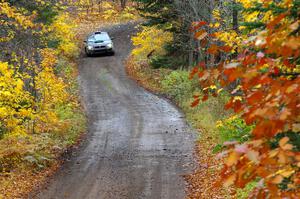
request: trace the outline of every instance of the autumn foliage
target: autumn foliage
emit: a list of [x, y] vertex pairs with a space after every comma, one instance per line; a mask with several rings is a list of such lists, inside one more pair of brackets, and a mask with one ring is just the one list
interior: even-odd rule
[[[33, 184], [27, 182], [34, 176], [38, 176], [42, 173], [48, 173], [44, 170], [50, 167], [56, 157], [60, 154], [71, 144], [75, 143], [84, 128], [84, 118], [77, 98], [78, 92], [75, 74], [76, 76], [75, 59], [79, 53], [74, 32], [75, 24], [73, 24], [69, 14], [63, 11], [61, 1], [8, 1], [2, 0], [0, 4], [0, 109], [0, 198], [20, 198], [18, 194], [24, 191], [28, 185], [33, 186]], [[23, 179], [19, 182], [21, 175]]]
[[[300, 84], [299, 57], [300, 53], [299, 20], [299, 2], [290, 0], [280, 1], [272, 1], [240, 0], [239, 2], [244, 7], [243, 16], [245, 23], [240, 29], [229, 34], [225, 31], [220, 30], [219, 26], [210, 25], [203, 21], [194, 23], [192, 29], [206, 51], [210, 55], [210, 59], [199, 64], [191, 73], [191, 77], [197, 76], [204, 91], [204, 96], [202, 100], [206, 100], [210, 94], [216, 97], [221, 89], [229, 90], [232, 95], [225, 108], [231, 109], [243, 118], [247, 125], [254, 125], [250, 140], [245, 142], [224, 142], [226, 149], [220, 154], [226, 158], [221, 176], [226, 187], [233, 185], [242, 188], [250, 182], [256, 181], [257, 185], [251, 194], [250, 198], [298, 198], [300, 194], [300, 145], [299, 141], [300, 123]], [[195, 96], [195, 101], [191, 106], [196, 106], [201, 100], [200, 96]], [[218, 23], [222, 23], [222, 19], [218, 19]], [[232, 33], [237, 36], [232, 37]]]

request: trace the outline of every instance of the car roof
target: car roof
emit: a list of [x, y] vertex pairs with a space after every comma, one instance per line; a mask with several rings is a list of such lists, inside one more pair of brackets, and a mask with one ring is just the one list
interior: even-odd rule
[[88, 38], [92, 38], [101, 37], [101, 40], [111, 40], [111, 39], [108, 33], [107, 32], [103, 32], [97, 31], [93, 33], [88, 36]]
[[104, 34], [108, 35], [108, 33], [107, 32], [97, 31], [92, 34], [94, 35], [100, 34]]

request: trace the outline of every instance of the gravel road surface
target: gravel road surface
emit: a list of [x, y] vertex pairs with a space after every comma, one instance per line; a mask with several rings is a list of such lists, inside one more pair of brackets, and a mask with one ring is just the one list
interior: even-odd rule
[[36, 197], [43, 199], [183, 199], [185, 195], [185, 183], [182, 176], [191, 170], [192, 154], [195, 137], [193, 131], [187, 124], [182, 113], [167, 100], [152, 94], [140, 87], [125, 74], [124, 63], [132, 48], [130, 37], [137, 31], [133, 23], [110, 27], [108, 30], [115, 39], [116, 56], [83, 57], [79, 67], [79, 79], [83, 101], [85, 105], [89, 122], [89, 130], [86, 141], [81, 146], [63, 166], [62, 168]]

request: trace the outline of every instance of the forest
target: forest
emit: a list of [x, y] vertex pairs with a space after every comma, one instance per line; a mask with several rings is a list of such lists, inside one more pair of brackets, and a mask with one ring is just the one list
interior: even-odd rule
[[[109, 106], [120, 108], [116, 111], [124, 112], [124, 106], [141, 103], [148, 97], [140, 97], [138, 102], [133, 102], [134, 90], [129, 91], [132, 84], [124, 80], [125, 76], [156, 96], [169, 99], [184, 114], [184, 118], [198, 133], [191, 154], [196, 164], [191, 171], [184, 175], [185, 197], [189, 199], [202, 198], [300, 198], [300, 36], [300, 0], [119, 0], [0, 0], [0, 198], [30, 198], [33, 191], [37, 190], [64, 165], [66, 154], [76, 150], [83, 151], [81, 144], [93, 138], [106, 139], [105, 146], [121, 144], [116, 140], [127, 128], [133, 135], [136, 129], [130, 126], [145, 114], [153, 113], [141, 105], [127, 111], [133, 115], [123, 120], [121, 113], [116, 119], [110, 114], [104, 119], [92, 110], [107, 111]], [[101, 56], [86, 58], [83, 52], [83, 41], [86, 35], [99, 28], [108, 29], [115, 36], [116, 56], [112, 57]], [[173, 122], [172, 117], [166, 119], [161, 108], [156, 108], [155, 119], [143, 118], [138, 131], [150, 132], [149, 124]], [[104, 61], [110, 68], [97, 71], [98, 77], [88, 76], [85, 68], [90, 67], [91, 72]], [[131, 23], [135, 24], [135, 30], [122, 37], [129, 28], [120, 31], [108, 28], [126, 26]], [[101, 131], [109, 131], [111, 135], [94, 134], [98, 122], [103, 126]], [[140, 198], [136, 195], [118, 196], [118, 189], [113, 197]], [[96, 92], [101, 93], [96, 101], [90, 102]], [[115, 104], [111, 105], [105, 100], [108, 95]], [[112, 155], [109, 165], [119, 161]], [[124, 87], [115, 87], [122, 79]], [[161, 140], [152, 146], [158, 150]], [[178, 145], [176, 150], [183, 150], [184, 146]], [[148, 99], [144, 106], [151, 106]], [[117, 68], [116, 64], [121, 64], [123, 69]], [[153, 152], [152, 156], [159, 156], [158, 152]], [[123, 170], [124, 165], [115, 169]], [[140, 168], [135, 164], [131, 168]], [[132, 118], [129, 123], [122, 123]], [[121, 128], [114, 127], [117, 123]]]

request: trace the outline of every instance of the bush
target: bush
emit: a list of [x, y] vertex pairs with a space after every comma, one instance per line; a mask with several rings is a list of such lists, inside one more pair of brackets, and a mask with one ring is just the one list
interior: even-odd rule
[[154, 56], [162, 56], [166, 54], [165, 47], [164, 49], [165, 44], [172, 41], [173, 37], [172, 33], [161, 30], [159, 27], [152, 26], [154, 27], [142, 27], [142, 30], [136, 36], [132, 37], [133, 44], [135, 48], [132, 52], [132, 54], [136, 60], [140, 61], [147, 60], [149, 55], [151, 54]]
[[196, 87], [195, 82], [190, 80], [189, 77], [189, 72], [187, 71], [181, 71], [177, 70], [172, 72], [162, 80], [162, 87], [170, 97], [174, 99], [177, 103], [184, 101], [183, 99], [187, 98], [192, 97], [193, 93], [194, 92]]
[[135, 8], [131, 7], [127, 7], [121, 12], [119, 17], [121, 21], [135, 20], [138, 19], [139, 15], [137, 13]]
[[246, 125], [245, 121], [236, 115], [233, 116], [222, 121], [217, 121], [216, 125], [219, 137], [220, 143], [216, 145], [212, 152], [216, 153], [219, 152], [225, 148], [223, 144], [223, 143], [232, 141], [236, 141], [240, 143], [244, 143], [250, 139], [251, 131], [253, 128], [253, 126], [250, 126]]
[[7, 129], [5, 129], [5, 128], [1, 123], [0, 121], [0, 139], [2, 139], [4, 135], [7, 131]]
[[248, 126], [244, 121], [244, 120], [239, 117], [235, 115], [223, 121], [218, 121], [217, 123], [217, 127], [220, 134], [220, 141], [223, 143], [227, 141], [236, 141], [240, 143], [242, 143], [248, 141], [250, 138], [251, 131], [253, 128], [252, 126]]
[[165, 55], [167, 56], [155, 56], [150, 60], [150, 64], [154, 69], [163, 68], [173, 69], [174, 70], [180, 68], [180, 67], [185, 65], [185, 61], [177, 58], [175, 58], [171, 56]]

